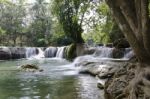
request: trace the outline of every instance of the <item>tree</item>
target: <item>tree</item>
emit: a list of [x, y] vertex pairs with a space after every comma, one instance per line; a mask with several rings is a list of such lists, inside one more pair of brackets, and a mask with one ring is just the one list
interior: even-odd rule
[[150, 86], [150, 60], [149, 62], [150, 56], [150, 26], [149, 7], [149, 0], [106, 0], [107, 4], [108, 4], [117, 23], [124, 34], [126, 38], [129, 42], [136, 55], [137, 59], [138, 57], [139, 64], [136, 64], [135, 68], [131, 67], [133, 70], [134, 77], [130, 82], [129, 80], [128, 86], [124, 88], [124, 91], [127, 93], [124, 93], [121, 95], [126, 94], [122, 97], [118, 97], [120, 98], [131, 99], [138, 99], [140, 98], [145, 99], [149, 99], [150, 97], [149, 93], [150, 89], [149, 84]]
[[57, 17], [62, 26], [64, 31], [67, 36], [71, 38], [74, 43], [83, 43], [84, 41], [81, 34], [83, 31], [82, 26], [83, 18], [87, 8], [88, 8], [88, 7], [90, 0], [54, 0], [53, 3], [53, 11]]
[[129, 42], [135, 53], [138, 59], [141, 63], [145, 63], [150, 64], [150, 60], [149, 62], [150, 56], [150, 27], [149, 9], [148, 10], [149, 0], [106, 0], [106, 1], [110, 8], [117, 23], [122, 31]]
[[22, 6], [24, 2], [23, 0], [18, 0], [18, 3], [15, 4], [15, 3], [8, 1], [1, 1], [0, 4], [0, 26], [4, 31], [5, 29], [5, 34], [7, 34], [8, 40], [6, 40], [8, 44], [11, 39], [13, 41], [12, 45], [15, 46], [16, 44], [17, 37], [20, 37], [17, 35], [21, 35], [23, 32], [24, 26], [23, 28], [24, 22], [23, 18], [25, 17], [25, 8]]
[[34, 46], [46, 46], [48, 45], [48, 41], [49, 37], [51, 34], [51, 28], [52, 22], [51, 13], [49, 8], [49, 4], [45, 2], [47, 1], [44, 0], [36, 0], [36, 1], [30, 10], [30, 14], [28, 15], [30, 15], [32, 20], [29, 26], [28, 31], [29, 35], [28, 33], [29, 38], [32, 34], [32, 39], [30, 39], [33, 44], [31, 45]]
[[87, 16], [89, 17], [85, 17], [83, 21], [84, 21], [84, 27], [86, 27], [86, 32], [88, 32], [83, 34], [83, 39], [84, 37], [85, 41], [89, 39], [90, 38], [94, 40], [94, 42], [99, 43], [110, 43], [115, 41], [115, 40], [123, 37], [123, 35], [115, 21], [110, 12], [110, 10], [108, 6], [105, 1], [101, 0], [103, 1], [99, 1], [91, 2], [89, 8], [88, 6], [88, 10], [86, 12], [86, 16]]

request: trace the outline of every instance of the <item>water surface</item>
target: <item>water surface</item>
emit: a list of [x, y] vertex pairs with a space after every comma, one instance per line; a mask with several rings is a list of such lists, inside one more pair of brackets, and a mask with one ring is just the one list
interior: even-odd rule
[[[19, 60], [7, 61], [0, 61], [0, 99], [103, 99], [102, 97], [103, 91], [99, 90], [97, 87], [96, 83], [96, 79], [88, 75], [86, 75], [78, 74], [78, 70], [67, 61], [62, 59], [48, 59], [44, 58], [42, 59], [35, 59], [29, 60], [23, 59]], [[23, 65], [24, 64], [37, 64], [41, 68], [45, 70], [42, 72], [28, 72], [16, 70], [18, 65]]]

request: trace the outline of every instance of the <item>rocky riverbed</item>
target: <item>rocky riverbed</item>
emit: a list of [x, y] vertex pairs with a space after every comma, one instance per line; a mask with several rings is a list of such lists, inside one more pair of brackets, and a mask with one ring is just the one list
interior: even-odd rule
[[[150, 83], [149, 82], [149, 78], [150, 78], [148, 70], [149, 70], [149, 67], [146, 67], [142, 70], [146, 72], [141, 72], [139, 75], [140, 75], [137, 80], [137, 77], [134, 75], [138, 75], [137, 71], [138, 71], [139, 63], [138, 63], [134, 61], [130, 61], [118, 59], [93, 59], [92, 57], [90, 58], [88, 57], [87, 59], [83, 60], [83, 57], [77, 59], [81, 61], [75, 64], [79, 69], [79, 72], [83, 74], [89, 74], [99, 79], [99, 80], [97, 83], [97, 87], [98, 87], [102, 90], [104, 90], [105, 95], [105, 99], [150, 99], [150, 97], [148, 93], [150, 92], [150, 86], [149, 88]], [[134, 90], [131, 86], [134, 81], [135, 86], [136, 85]], [[132, 94], [133, 93], [135, 94]]]
[[86, 59], [84, 61], [82, 56], [80, 59], [79, 57], [80, 62], [75, 64], [79, 69], [80, 73], [86, 74], [90, 74], [96, 77], [101, 81], [103, 82], [97, 82], [97, 87], [99, 87], [102, 91], [104, 88], [105, 98], [106, 99], [150, 99], [150, 70], [149, 66], [145, 66], [144, 64], [144, 67], [139, 69], [139, 65], [142, 65], [138, 63], [137, 64], [136, 60], [129, 61], [125, 60], [109, 59], [95, 59], [91, 57], [90, 59], [89, 57]]

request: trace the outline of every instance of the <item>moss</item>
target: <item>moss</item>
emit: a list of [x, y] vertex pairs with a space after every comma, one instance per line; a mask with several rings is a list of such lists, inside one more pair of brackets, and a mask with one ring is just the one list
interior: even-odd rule
[[72, 44], [67, 47], [65, 51], [66, 53], [66, 59], [71, 60], [73, 60], [76, 56], [76, 44], [74, 43]]

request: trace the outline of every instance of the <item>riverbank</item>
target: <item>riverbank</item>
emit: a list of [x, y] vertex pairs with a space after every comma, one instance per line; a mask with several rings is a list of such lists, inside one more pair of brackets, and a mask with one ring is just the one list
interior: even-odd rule
[[[86, 74], [90, 74], [93, 76], [94, 76], [99, 79], [100, 82], [97, 83], [97, 87], [98, 87], [102, 90], [104, 90], [104, 95], [105, 99], [150, 99], [150, 93], [149, 95], [150, 89], [150, 67], [144, 64], [141, 65], [145, 65], [144, 66], [143, 68], [139, 68], [141, 64], [139, 64], [136, 60], [131, 60], [129, 61], [125, 60], [121, 60], [109, 59], [109, 62], [108, 59], [98, 59], [86, 58], [90, 60], [85, 60], [77, 64], [76, 64], [80, 69], [79, 68], [80, 73]], [[94, 60], [96, 61], [93, 61]]]

